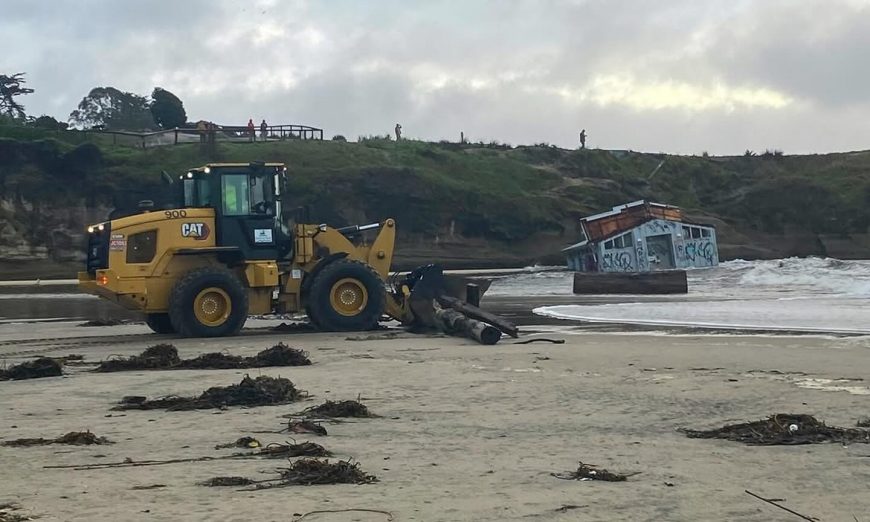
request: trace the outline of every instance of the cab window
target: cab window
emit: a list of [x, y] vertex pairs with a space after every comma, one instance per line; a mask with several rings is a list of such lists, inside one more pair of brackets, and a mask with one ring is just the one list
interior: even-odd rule
[[222, 177], [222, 188], [223, 214], [229, 216], [249, 215], [250, 210], [250, 193], [249, 188], [248, 175], [244, 174], [227, 174]]

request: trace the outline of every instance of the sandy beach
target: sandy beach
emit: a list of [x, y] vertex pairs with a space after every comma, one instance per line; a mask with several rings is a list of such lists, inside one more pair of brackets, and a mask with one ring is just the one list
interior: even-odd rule
[[[447, 521], [466, 520], [794, 520], [794, 516], [744, 494], [745, 488], [767, 497], [783, 498], [791, 509], [826, 520], [866, 520], [870, 510], [870, 447], [862, 444], [753, 447], [727, 441], [687, 439], [677, 427], [712, 428], [728, 422], [754, 420], [778, 412], [810, 413], [833, 425], [850, 426], [867, 413], [870, 338], [727, 336], [583, 333], [557, 327], [528, 336], [566, 339], [566, 344], [513, 344], [511, 339], [487, 348], [462, 339], [376, 332], [371, 340], [351, 341], [343, 334], [274, 334], [253, 320], [247, 336], [214, 340], [172, 339], [183, 358], [219, 349], [247, 356], [281, 341], [308, 351], [313, 366], [254, 370], [250, 374], [288, 377], [311, 397], [291, 405], [187, 412], [143, 411], [111, 412], [110, 408], [124, 395], [195, 395], [210, 386], [238, 383], [244, 371], [144, 371], [105, 374], [89, 373], [86, 367], [67, 367], [65, 377], [0, 383], [0, 439], [58, 436], [73, 430], [90, 430], [117, 443], [97, 446], [0, 447], [0, 502], [15, 502], [39, 520], [293, 520], [310, 511], [364, 508], [391, 512], [395, 520]], [[375, 484], [296, 487], [251, 492], [199, 486], [197, 482], [224, 474], [259, 478], [285, 461], [223, 460], [156, 466], [74, 471], [43, 466], [218, 456], [233, 451], [213, 447], [251, 434], [265, 443], [291, 440], [278, 432], [287, 421], [281, 416], [323, 401], [358, 398], [380, 417], [327, 424], [328, 437], [295, 436], [320, 443], [341, 459], [351, 458], [380, 480]], [[36, 355], [83, 354], [86, 361], [100, 361], [111, 354], [132, 355], [164, 338], [148, 334], [138, 325], [83, 329], [68, 322], [38, 325], [0, 324], [0, 352], [8, 365]], [[636, 474], [621, 483], [558, 480], [550, 474], [575, 470], [579, 461]], [[369, 512], [308, 514], [304, 520], [387, 520], [387, 515]]]

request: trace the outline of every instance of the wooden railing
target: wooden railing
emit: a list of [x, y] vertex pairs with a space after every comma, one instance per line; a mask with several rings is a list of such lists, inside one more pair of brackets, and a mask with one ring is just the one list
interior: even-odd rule
[[81, 131], [86, 135], [90, 134], [110, 136], [114, 145], [128, 145], [145, 148], [200, 142], [251, 142], [278, 141], [290, 139], [315, 140], [323, 140], [323, 130], [311, 126], [291, 124], [269, 125], [263, 133], [259, 126], [255, 128], [253, 135], [247, 126], [226, 126], [216, 125], [212, 130], [193, 128], [177, 128], [151, 132], [138, 133], [127, 131], [90, 130]]

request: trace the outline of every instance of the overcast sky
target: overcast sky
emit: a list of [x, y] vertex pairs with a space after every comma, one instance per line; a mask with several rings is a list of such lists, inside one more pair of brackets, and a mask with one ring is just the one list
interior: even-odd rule
[[776, 148], [795, 153], [870, 149], [870, 0], [541, 0], [441, 1], [145, 0], [3, 0], [0, 29], [5, 41], [0, 60], [0, 73], [24, 72], [35, 93], [23, 99], [29, 115], [49, 114], [63, 120], [94, 86], [109, 86], [146, 95], [157, 85], [181, 97], [191, 120], [206, 119], [222, 124], [245, 124], [249, 117], [274, 123], [300, 123], [324, 128], [327, 136], [385, 134], [400, 121], [408, 138], [459, 140], [460, 130], [473, 140], [498, 140], [516, 145], [544, 142], [575, 148], [581, 128], [587, 129], [589, 147], [680, 153], [735, 153]]

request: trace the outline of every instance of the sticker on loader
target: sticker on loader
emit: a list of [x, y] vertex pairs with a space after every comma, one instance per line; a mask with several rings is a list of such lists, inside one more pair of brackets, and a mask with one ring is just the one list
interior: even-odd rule
[[204, 223], [183, 223], [181, 226], [181, 233], [183, 237], [190, 237], [199, 240], [204, 240], [208, 238], [210, 231], [209, 227]]

